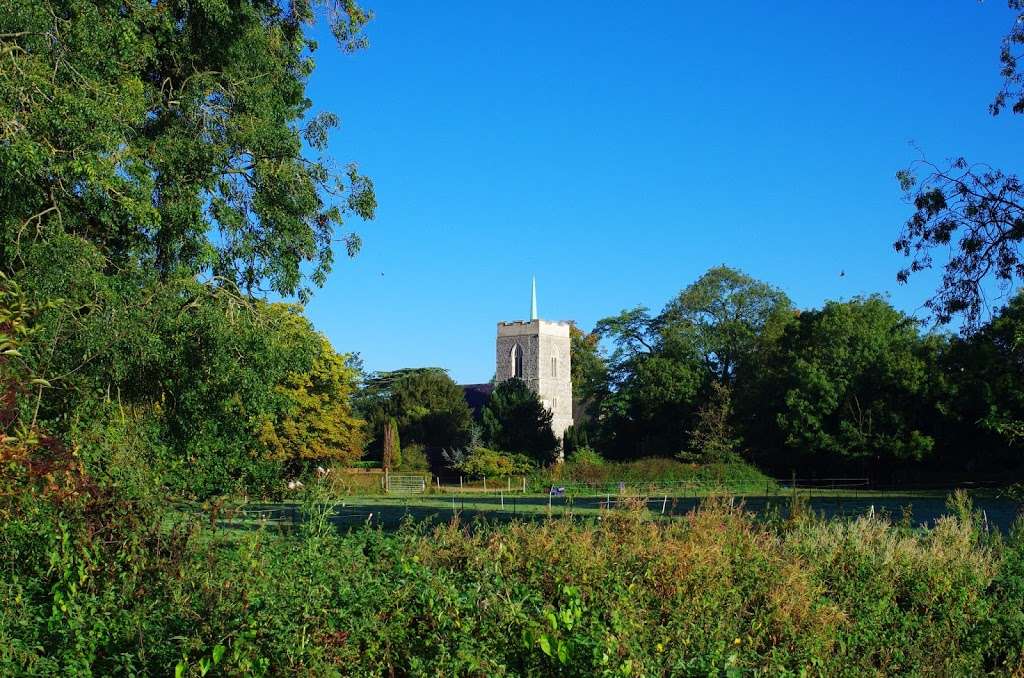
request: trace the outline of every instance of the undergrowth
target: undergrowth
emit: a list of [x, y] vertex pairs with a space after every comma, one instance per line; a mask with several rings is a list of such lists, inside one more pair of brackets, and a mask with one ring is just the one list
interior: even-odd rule
[[[957, 497], [949, 515], [928, 531], [912, 530], [878, 517], [826, 522], [806, 513], [787, 520], [756, 521], [736, 503], [711, 498], [692, 514], [674, 521], [651, 520], [645, 511], [614, 511], [593, 522], [561, 518], [530, 524], [405, 526], [392, 534], [368, 527], [343, 536], [316, 524], [289, 536], [263, 531], [226, 531], [198, 525], [153, 529], [152, 515], [109, 513], [92, 517], [30, 501], [0, 524], [0, 560], [3, 564], [0, 615], [0, 675], [134, 674], [177, 675], [622, 675], [953, 675], [1012, 674], [1023, 670], [1024, 529], [1003, 538], [983, 531], [965, 499]], [[304, 510], [320, 518], [321, 505], [314, 496]], [[97, 524], [122, 526], [91, 535]]]

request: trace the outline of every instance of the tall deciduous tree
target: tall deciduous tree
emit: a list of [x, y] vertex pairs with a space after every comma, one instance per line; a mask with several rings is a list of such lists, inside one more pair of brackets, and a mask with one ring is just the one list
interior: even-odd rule
[[954, 469], [1001, 468], [1011, 467], [1021, 461], [1021, 445], [1024, 441], [1024, 319], [1024, 297], [1018, 295], [987, 324], [968, 336], [953, 338], [936, 353], [935, 365], [941, 367], [942, 386], [938, 391], [940, 409], [943, 416], [937, 423], [936, 436], [943, 465]]
[[797, 323], [789, 327], [782, 341], [783, 362], [777, 420], [787, 446], [798, 456], [807, 455], [809, 460], [819, 459], [871, 464], [883, 462], [921, 460], [930, 454], [935, 441], [925, 432], [924, 422], [933, 414], [928, 411], [929, 365], [924, 359], [916, 321], [895, 310], [883, 298], [873, 297], [846, 302], [828, 302], [822, 310], [802, 313]]
[[24, 354], [51, 386], [42, 390], [37, 416], [64, 437], [82, 441], [83, 457], [95, 470], [110, 461], [114, 433], [131, 420], [146, 422], [149, 459], [138, 465], [160, 470], [160, 483], [199, 496], [276, 483], [281, 464], [260, 449], [259, 432], [267, 418], [279, 424], [300, 390], [312, 399], [324, 383], [283, 387], [291, 374], [309, 374], [320, 341], [253, 299], [266, 291], [305, 299], [325, 278], [333, 262], [332, 241], [340, 240], [351, 255], [359, 247], [349, 219], [373, 217], [375, 202], [371, 183], [353, 165], [339, 170], [326, 155], [328, 133], [338, 120], [332, 113], [313, 114], [305, 90], [317, 45], [310, 36], [316, 10], [327, 19], [340, 45], [349, 52], [364, 46], [361, 29], [369, 17], [353, 0], [198, 2], [182, 0], [13, 0], [0, 14], [0, 249], [0, 267], [36, 301], [61, 297], [68, 302], [39, 316], [38, 333]]
[[741, 366], [752, 359], [765, 335], [778, 336], [791, 314], [790, 301], [782, 291], [732, 268], [719, 266], [709, 270], [668, 304], [657, 321], [662, 334], [680, 334], [691, 337], [706, 363], [720, 382], [726, 385], [732, 385]]
[[[907, 201], [915, 207], [893, 247], [911, 261], [898, 274], [898, 280], [905, 283], [912, 274], [933, 267], [933, 253], [936, 248], [950, 251], [937, 292], [925, 304], [940, 323], [950, 322], [955, 315], [962, 315], [968, 329], [977, 328], [990, 304], [985, 291], [993, 285], [1004, 294], [1024, 278], [1024, 262], [1021, 257], [1024, 240], [1024, 185], [1017, 173], [970, 162], [961, 157], [944, 164], [935, 164], [922, 159], [896, 174]], [[1024, 2], [1020, 0], [1007, 0], [1015, 15], [1011, 30], [1003, 41], [1000, 53], [1004, 83], [988, 109], [993, 116], [1009, 109], [1014, 115], [1024, 113], [1024, 76], [1019, 65], [1024, 41]]]
[[344, 464], [354, 462], [362, 456], [365, 439], [365, 422], [354, 415], [352, 409], [352, 399], [356, 386], [356, 372], [347, 365], [346, 357], [336, 353], [326, 338], [320, 334], [318, 352], [309, 370], [290, 374], [277, 389], [284, 399], [282, 410], [275, 418], [267, 417], [261, 429], [261, 440], [266, 446], [270, 458], [281, 460], [294, 467], [306, 462], [336, 461]]
[[[358, 249], [358, 237], [343, 230], [346, 214], [372, 218], [375, 202], [371, 183], [352, 166], [338, 173], [325, 156], [329, 130], [338, 124], [334, 113], [309, 114], [311, 103], [304, 93], [317, 44], [308, 34], [317, 6], [324, 7], [340, 45], [350, 52], [366, 44], [360, 32], [369, 17], [353, 0], [309, 1], [242, 0], [233, 3], [174, 0], [14, 0], [0, 16], [0, 162], [5, 174], [0, 188], [0, 268], [13, 273], [23, 268], [22, 248], [62, 233], [92, 243], [118, 268], [132, 260], [157, 269], [163, 277], [203, 274], [229, 280], [250, 293], [268, 289], [283, 295], [308, 295], [308, 284], [321, 285], [333, 264], [332, 241], [340, 235], [351, 253]], [[310, 263], [308, 280], [303, 281], [303, 263]]]
[[712, 391], [708, 383], [718, 381], [744, 402], [759, 356], [776, 341], [793, 315], [788, 299], [781, 291], [729, 267], [714, 267], [670, 301], [659, 315], [653, 317], [646, 307], [637, 307], [597, 322], [595, 333], [615, 345], [609, 360], [609, 394], [601, 403], [602, 451], [617, 457], [657, 454], [674, 455], [688, 450], [702, 396]]

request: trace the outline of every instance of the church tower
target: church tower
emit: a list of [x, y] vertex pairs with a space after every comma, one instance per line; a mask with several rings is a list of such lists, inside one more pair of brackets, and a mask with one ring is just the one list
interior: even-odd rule
[[570, 323], [540, 320], [537, 313], [536, 282], [534, 278], [532, 286], [530, 321], [498, 322], [496, 349], [496, 384], [514, 377], [523, 380], [539, 397], [542, 403], [553, 415], [552, 430], [561, 442], [565, 429], [573, 424], [572, 411], [571, 355], [570, 350]]

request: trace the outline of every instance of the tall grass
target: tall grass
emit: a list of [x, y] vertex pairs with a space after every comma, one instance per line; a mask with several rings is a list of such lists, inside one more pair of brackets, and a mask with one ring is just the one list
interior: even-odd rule
[[409, 525], [391, 534], [368, 528], [343, 537], [318, 530], [287, 536], [263, 532], [216, 532], [138, 568], [152, 577], [120, 615], [118, 595], [132, 591], [119, 571], [96, 572], [76, 587], [76, 607], [64, 609], [47, 592], [54, 574], [49, 561], [27, 559], [17, 578], [5, 581], [7, 601], [0, 609], [0, 674], [133, 673], [201, 675], [204, 670], [222, 675], [618, 675], [623, 676], [694, 675], [957, 675], [1010, 674], [1023, 672], [1024, 530], [1005, 540], [983, 532], [963, 498], [932, 530], [914, 531], [878, 517], [826, 522], [805, 514], [789, 520], [756, 521], [736, 503], [713, 499], [676, 522], [650, 520], [645, 511], [612, 511], [598, 521], [555, 519], [540, 523], [472, 527], [455, 522], [433, 527]]

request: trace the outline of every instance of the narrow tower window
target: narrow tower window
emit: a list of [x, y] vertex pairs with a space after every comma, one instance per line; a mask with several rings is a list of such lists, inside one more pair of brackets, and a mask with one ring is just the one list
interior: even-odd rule
[[557, 378], [557, 357], [553, 356], [551, 358], [551, 377]]
[[522, 348], [516, 343], [512, 348], [511, 355], [513, 370], [513, 377], [519, 379], [523, 379], [523, 361]]

